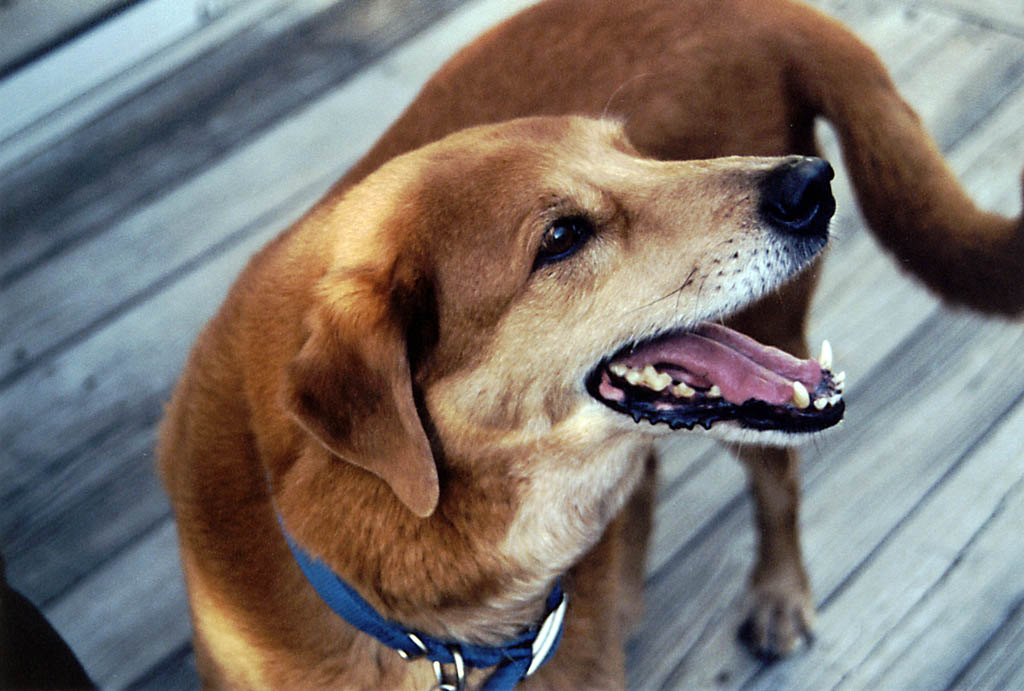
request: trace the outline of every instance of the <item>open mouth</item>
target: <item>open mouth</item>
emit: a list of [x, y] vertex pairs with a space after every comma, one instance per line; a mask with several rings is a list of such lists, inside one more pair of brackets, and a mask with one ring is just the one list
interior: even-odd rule
[[844, 373], [833, 373], [831, 347], [824, 341], [819, 360], [797, 358], [784, 351], [768, 346], [725, 326], [705, 322], [688, 331], [672, 332], [625, 348], [601, 362], [587, 378], [587, 388], [591, 395], [614, 410], [632, 416], [636, 422], [647, 420], [653, 424], [667, 424], [673, 429], [693, 429], [697, 424], [709, 430], [717, 422], [734, 421], [744, 428], [799, 433], [820, 431], [838, 423], [842, 418], [845, 407], [843, 399]]

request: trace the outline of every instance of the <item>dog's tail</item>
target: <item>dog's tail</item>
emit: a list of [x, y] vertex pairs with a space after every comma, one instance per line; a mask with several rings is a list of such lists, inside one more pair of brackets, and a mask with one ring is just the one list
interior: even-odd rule
[[807, 29], [814, 32], [793, 55], [794, 87], [802, 92], [809, 106], [827, 118], [838, 132], [845, 161], [863, 214], [874, 234], [899, 262], [948, 302], [998, 314], [1017, 315], [1024, 313], [1024, 217], [1010, 219], [978, 209], [962, 188], [916, 114], [899, 96], [884, 66], [871, 50], [838, 26], [828, 33], [828, 49], [808, 50], [810, 46], [821, 45], [820, 25]]

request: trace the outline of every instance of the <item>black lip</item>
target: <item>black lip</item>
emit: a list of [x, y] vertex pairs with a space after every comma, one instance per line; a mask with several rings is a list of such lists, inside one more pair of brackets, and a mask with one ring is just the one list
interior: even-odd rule
[[801, 409], [789, 405], [778, 406], [752, 398], [738, 405], [720, 398], [711, 398], [698, 394], [693, 401], [683, 402], [672, 401], [670, 408], [664, 409], [665, 398], [655, 392], [644, 389], [630, 388], [628, 398], [622, 402], [607, 400], [598, 393], [607, 361], [602, 361], [587, 378], [586, 387], [590, 395], [616, 412], [631, 416], [637, 424], [644, 419], [652, 424], [665, 424], [674, 430], [683, 429], [692, 430], [698, 425], [709, 431], [716, 422], [735, 421], [745, 428], [760, 431], [770, 430], [799, 434], [822, 431], [840, 422], [845, 412], [845, 401], [841, 400], [821, 410], [812, 407]]

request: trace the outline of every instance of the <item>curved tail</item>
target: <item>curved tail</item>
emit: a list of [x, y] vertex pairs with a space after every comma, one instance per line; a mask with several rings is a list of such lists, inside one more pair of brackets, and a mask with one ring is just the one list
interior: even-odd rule
[[993, 314], [1014, 315], [1024, 314], [1024, 219], [1010, 219], [978, 209], [965, 192], [917, 116], [898, 94], [884, 66], [873, 52], [842, 29], [829, 32], [827, 50], [807, 51], [808, 46], [821, 45], [820, 25], [814, 28], [816, 40], [808, 40], [794, 58], [795, 85], [810, 105], [831, 122], [839, 134], [843, 154], [861, 209], [872, 231], [899, 263], [947, 301]]

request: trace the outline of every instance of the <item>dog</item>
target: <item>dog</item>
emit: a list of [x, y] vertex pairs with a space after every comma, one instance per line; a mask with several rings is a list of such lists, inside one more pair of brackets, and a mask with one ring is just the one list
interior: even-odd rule
[[815, 614], [799, 547], [796, 442], [841, 421], [843, 382], [827, 350], [810, 359], [802, 330], [834, 207], [830, 166], [816, 156], [812, 121], [822, 115], [835, 124], [858, 199], [873, 232], [906, 268], [951, 303], [1007, 316], [1024, 312], [1024, 229], [1022, 223], [976, 210], [872, 52], [830, 18], [787, 0], [591, 1], [583, 13], [573, 0], [549, 0], [495, 27], [449, 61], [370, 151], [313, 209], [253, 258], [190, 354], [161, 426], [158, 463], [176, 515], [202, 681], [209, 686], [391, 688], [463, 687], [616, 688], [625, 686], [623, 640], [637, 619], [656, 461], [655, 440], [670, 434], [702, 434], [745, 443], [738, 453], [749, 471], [759, 538], [742, 638], [756, 655], [771, 658], [790, 653], [809, 635]]

